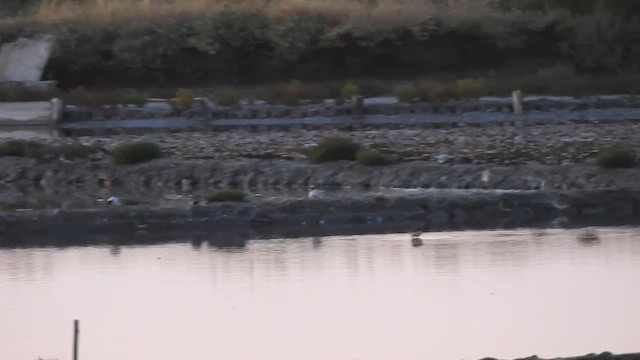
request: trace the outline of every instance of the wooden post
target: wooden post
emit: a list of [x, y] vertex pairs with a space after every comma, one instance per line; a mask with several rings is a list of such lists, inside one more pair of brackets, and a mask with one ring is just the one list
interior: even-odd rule
[[351, 101], [352, 99], [352, 115], [354, 119], [356, 124], [360, 125], [364, 117], [364, 97], [360, 95], [353, 95]]
[[525, 140], [525, 136], [526, 136], [524, 128], [523, 119], [522, 119], [524, 111], [523, 106], [523, 95], [521, 90], [517, 90], [512, 92], [513, 111], [516, 116], [515, 122], [516, 132], [517, 132], [516, 141], [520, 142]]
[[78, 348], [79, 328], [79, 320], [74, 320], [74, 333], [73, 352], [73, 360], [78, 360]]
[[522, 92], [521, 90], [517, 90], [512, 92], [513, 110], [514, 114], [518, 115], [522, 115], [523, 113], [523, 97]]
[[63, 101], [59, 98], [52, 98], [50, 101], [50, 107], [51, 105], [50, 114], [50, 119], [52, 122], [52, 124], [57, 124], [62, 118], [64, 109], [64, 105]]

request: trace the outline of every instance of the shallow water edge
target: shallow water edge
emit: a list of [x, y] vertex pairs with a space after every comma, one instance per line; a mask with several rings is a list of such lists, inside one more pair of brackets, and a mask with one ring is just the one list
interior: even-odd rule
[[129, 206], [93, 209], [64, 209], [0, 212], [0, 247], [87, 245], [110, 243], [152, 243], [170, 241], [178, 234], [189, 237], [194, 242], [206, 241], [222, 246], [240, 246], [249, 239], [411, 232], [427, 232], [472, 229], [505, 229], [523, 227], [579, 227], [636, 224], [640, 208], [640, 191], [622, 190], [553, 192], [533, 191], [434, 190], [392, 197], [376, 196], [343, 197], [327, 199], [295, 199], [276, 201], [222, 203], [185, 207]]

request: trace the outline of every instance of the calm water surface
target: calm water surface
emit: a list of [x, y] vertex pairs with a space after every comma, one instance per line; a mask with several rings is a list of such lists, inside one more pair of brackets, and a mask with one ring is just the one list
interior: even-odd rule
[[478, 359], [484, 356], [511, 358], [536, 354], [547, 357], [574, 355], [601, 351], [640, 352], [640, 228], [595, 229], [600, 240], [578, 240], [583, 230], [533, 230], [439, 233], [423, 235], [425, 246], [413, 248], [408, 235], [395, 235], [249, 241], [245, 249], [220, 249], [180, 244], [113, 248], [109, 247], [0, 250], [0, 360], [71, 359], [72, 319], [81, 319], [80, 358], [94, 360], [305, 359]]

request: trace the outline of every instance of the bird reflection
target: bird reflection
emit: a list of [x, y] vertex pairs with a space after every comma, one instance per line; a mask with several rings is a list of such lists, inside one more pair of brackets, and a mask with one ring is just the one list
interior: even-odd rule
[[546, 233], [545, 229], [534, 229], [531, 234], [534, 238], [539, 239], [543, 238], [547, 236], [547, 231]]
[[413, 247], [419, 247], [424, 245], [424, 244], [423, 240], [419, 237], [412, 236], [411, 243]]
[[239, 233], [235, 234], [228, 234], [224, 237], [210, 238], [207, 241], [210, 247], [222, 250], [226, 249], [235, 250], [244, 250], [247, 244], [247, 242], [250, 236], [244, 233]]
[[585, 229], [578, 234], [577, 238], [580, 244], [587, 245], [587, 246], [594, 245], [600, 242], [600, 238], [596, 230], [592, 229]]
[[419, 237], [422, 235], [422, 231], [418, 231], [411, 234], [411, 243], [413, 247], [419, 247], [424, 245], [424, 243], [422, 239]]
[[431, 226], [427, 223], [422, 225], [419, 230], [415, 231], [416, 232], [411, 233], [411, 243], [413, 247], [419, 247], [424, 245], [424, 243], [421, 237], [422, 234], [431, 230]]
[[323, 243], [323, 239], [320, 237], [313, 237], [312, 240], [313, 247], [314, 249], [318, 249], [318, 248], [322, 247]]
[[111, 255], [116, 257], [120, 255], [121, 253], [121, 246], [117, 245], [113, 245], [110, 249], [110, 253]]
[[191, 245], [194, 250], [200, 250], [202, 246], [202, 245], [206, 240], [206, 236], [202, 235], [194, 235], [191, 239]]

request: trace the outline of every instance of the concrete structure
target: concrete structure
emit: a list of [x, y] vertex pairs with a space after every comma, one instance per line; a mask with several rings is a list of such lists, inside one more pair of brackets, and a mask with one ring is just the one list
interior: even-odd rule
[[62, 113], [63, 106], [61, 100], [56, 98], [49, 101], [17, 102], [10, 102], [0, 103], [0, 126], [31, 125], [54, 125], [60, 120]]
[[20, 38], [15, 42], [3, 44], [0, 50], [0, 82], [37, 82], [41, 80], [44, 69], [49, 59], [54, 42], [54, 37], [46, 34], [40, 34], [31, 39], [24, 38]]

